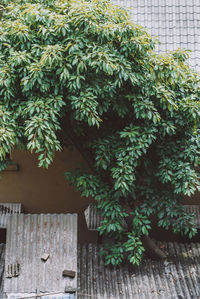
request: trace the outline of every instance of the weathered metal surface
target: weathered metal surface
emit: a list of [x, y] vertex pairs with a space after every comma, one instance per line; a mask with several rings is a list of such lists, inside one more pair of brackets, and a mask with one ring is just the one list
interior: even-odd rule
[[87, 299], [91, 298], [106, 299], [177, 299], [195, 299], [200, 298], [200, 286], [199, 282], [200, 276], [200, 266], [199, 262], [200, 256], [200, 244], [189, 244], [163, 243], [164, 249], [168, 254], [168, 258], [165, 262], [161, 261], [153, 261], [146, 258], [139, 267], [134, 267], [122, 266], [118, 268], [105, 267], [102, 259], [98, 254], [102, 246], [92, 244], [79, 246], [78, 272], [78, 299]]
[[22, 204], [20, 203], [0, 203], [0, 228], [6, 228], [7, 226], [8, 220], [10, 215], [15, 214], [20, 214], [22, 211]]
[[23, 299], [21, 298], [28, 299], [75, 299], [75, 294], [69, 294], [65, 293], [64, 295], [64, 293], [60, 294], [45, 295], [37, 294], [39, 295], [34, 297], [33, 294], [28, 294], [30, 293], [24, 294], [26, 293], [22, 293], [20, 294], [9, 294], [8, 297], [4, 298], [11, 299]]
[[185, 205], [186, 211], [189, 213], [193, 213], [195, 214], [194, 221], [195, 223], [197, 228], [200, 228], [200, 205]]
[[[66, 269], [77, 272], [77, 214], [43, 214], [39, 215], [19, 214], [10, 215], [10, 219], [7, 230], [7, 239], [5, 263], [5, 277], [9, 266], [13, 264], [20, 264], [20, 274], [16, 277], [10, 278], [5, 278], [4, 290], [7, 293], [17, 294], [22, 293], [31, 293], [40, 292], [44, 293], [55, 292], [65, 292], [65, 287], [76, 288], [77, 286], [77, 278], [63, 277], [62, 272]], [[49, 258], [45, 261], [40, 260], [44, 253], [49, 253]]]
[[0, 244], [0, 298], [3, 297], [3, 288], [4, 276], [4, 272], [5, 256], [5, 244]]
[[103, 218], [102, 217], [99, 213], [98, 211], [95, 203], [93, 203], [88, 206], [88, 207], [84, 212], [87, 226], [88, 228], [88, 230], [95, 231], [96, 231], [97, 227], [99, 227]]
[[116, 4], [130, 9], [131, 17], [134, 22], [147, 28], [149, 33], [153, 36], [157, 36], [161, 43], [161, 44], [156, 47], [159, 52], [165, 52], [168, 50], [175, 50], [179, 48], [184, 49], [188, 49], [192, 51], [190, 54], [190, 65], [200, 72], [200, 0], [127, 0], [111, 0]]

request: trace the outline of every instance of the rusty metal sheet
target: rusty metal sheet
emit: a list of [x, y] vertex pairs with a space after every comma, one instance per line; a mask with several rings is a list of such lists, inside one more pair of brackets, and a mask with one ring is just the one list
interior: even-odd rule
[[[77, 272], [77, 214], [43, 214], [39, 215], [21, 214], [15, 214], [10, 216], [10, 220], [8, 225], [5, 264], [5, 276], [4, 291], [8, 294], [33, 293], [65, 292], [66, 287], [76, 289], [77, 285], [77, 275], [73, 278], [67, 277], [63, 277], [62, 273], [65, 269]], [[12, 274], [11, 265], [20, 265], [12, 268], [18, 270]], [[46, 261], [42, 260], [44, 254], [50, 255]], [[11, 278], [7, 278], [10, 274]]]
[[6, 228], [7, 226], [8, 220], [10, 215], [15, 214], [20, 214], [22, 211], [22, 204], [20, 203], [0, 203], [0, 228]]
[[199, 262], [200, 256], [200, 243], [187, 244], [173, 243], [159, 243], [169, 255], [166, 261], [153, 261], [149, 259], [144, 259], [140, 266], [136, 267], [125, 265], [117, 268], [109, 267], [105, 267], [103, 259], [98, 255], [103, 246], [92, 244], [79, 245], [78, 274], [78, 289], [77, 294], [79, 299], [86, 299], [90, 298], [97, 299], [164, 299], [181, 299], [200, 298], [200, 287], [199, 283], [200, 271], [200, 266]]

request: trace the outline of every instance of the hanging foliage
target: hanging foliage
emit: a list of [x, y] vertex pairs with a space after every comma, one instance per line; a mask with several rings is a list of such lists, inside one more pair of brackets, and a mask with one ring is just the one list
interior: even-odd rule
[[38, 154], [39, 166], [47, 168], [52, 161], [56, 152], [60, 150], [65, 143], [70, 141], [82, 154], [88, 164], [88, 171], [81, 169], [66, 174], [66, 178], [85, 196], [94, 198], [103, 217], [99, 232], [112, 237], [115, 241], [104, 249], [106, 263], [116, 265], [127, 259], [133, 264], [140, 264], [144, 249], [144, 239], [148, 236], [151, 229], [151, 216], [157, 216], [159, 226], [192, 237], [196, 231], [193, 225], [192, 216], [186, 213], [181, 203], [183, 194], [189, 196], [200, 189], [199, 173], [200, 151], [200, 102], [199, 75], [190, 69], [187, 62], [188, 52], [179, 50], [160, 55], [154, 52], [156, 41], [140, 26], [133, 23], [125, 10], [112, 4], [109, 0], [57, 0], [38, 0], [14, 1], [0, 0], [0, 153], [1, 169], [6, 166], [5, 159], [9, 151], [23, 145], [27, 150]]

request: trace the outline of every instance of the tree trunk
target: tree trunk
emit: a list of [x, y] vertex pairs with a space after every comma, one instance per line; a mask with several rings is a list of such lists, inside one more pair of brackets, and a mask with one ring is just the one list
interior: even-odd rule
[[145, 235], [142, 239], [143, 247], [144, 245], [146, 255], [151, 258], [154, 259], [158, 260], [159, 259], [165, 259], [167, 257], [165, 253], [160, 249], [150, 237], [146, 236]]
[[[145, 252], [147, 256], [153, 259], [164, 259], [167, 257], [165, 253], [161, 250], [149, 236], [143, 236], [142, 239], [142, 243], [145, 249]], [[132, 226], [133, 216], [129, 213], [133, 211], [132, 210], [128, 205], [124, 205], [122, 202], [122, 204], [126, 211], [130, 216], [126, 217], [126, 219], [125, 219], [129, 230], [133, 229], [132, 228]]]

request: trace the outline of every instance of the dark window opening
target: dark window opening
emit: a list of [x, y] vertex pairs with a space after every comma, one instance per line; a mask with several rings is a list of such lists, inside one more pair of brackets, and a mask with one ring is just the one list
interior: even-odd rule
[[4, 228], [0, 228], [0, 244], [3, 244], [1, 243], [6, 244], [6, 234], [7, 230]]

